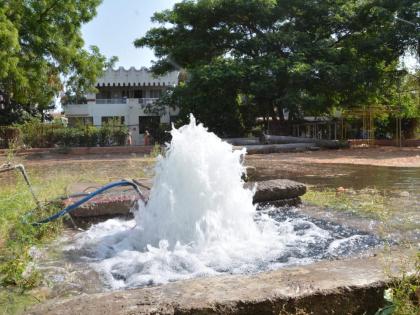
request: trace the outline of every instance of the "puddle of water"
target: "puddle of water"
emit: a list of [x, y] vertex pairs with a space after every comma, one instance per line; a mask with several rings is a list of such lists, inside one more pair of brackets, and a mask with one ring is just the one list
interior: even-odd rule
[[[309, 165], [305, 164], [297, 171], [287, 171], [287, 165], [281, 165], [275, 161], [265, 166], [262, 164], [257, 165], [257, 171], [251, 174], [252, 180], [266, 180], [286, 177], [306, 184], [316, 190], [328, 189], [335, 190], [342, 186], [347, 192], [353, 194], [353, 197], [349, 194], [348, 198], [353, 200], [356, 209], [359, 201], [358, 195], [365, 194], [366, 200], [378, 193], [382, 198], [380, 198], [388, 217], [386, 219], [387, 228], [400, 231], [400, 233], [407, 233], [406, 238], [418, 243], [420, 239], [420, 168], [401, 168], [359, 165], [315, 164]], [[352, 215], [363, 215], [359, 213], [352, 213]], [[335, 209], [329, 209], [331, 212]]]

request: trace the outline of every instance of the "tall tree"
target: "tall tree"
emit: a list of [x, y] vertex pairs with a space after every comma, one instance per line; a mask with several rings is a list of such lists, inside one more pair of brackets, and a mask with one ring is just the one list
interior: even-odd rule
[[[406, 20], [418, 25], [419, 3], [414, 0], [395, 1], [389, 0], [369, 0], [365, 1], [331, 0], [316, 1], [308, 0], [291, 1], [285, 0], [186, 0], [175, 5], [173, 9], [156, 13], [152, 19], [161, 26], [149, 30], [146, 35], [135, 42], [136, 47], [152, 47], [158, 59], [153, 68], [156, 73], [162, 73], [180, 66], [191, 73], [199, 72], [203, 67], [210, 67], [216, 63], [227, 73], [237, 73], [236, 78], [226, 77], [226, 81], [216, 80], [213, 89], [220, 88], [219, 94], [225, 93], [228, 100], [231, 90], [231, 81], [235, 82], [237, 89], [252, 102], [253, 112], [259, 115], [283, 118], [282, 114], [285, 109], [297, 117], [303, 113], [321, 114], [333, 107], [350, 107], [375, 101], [391, 83], [388, 78], [395, 75], [399, 57], [410, 48], [418, 54], [418, 27], [402, 22]], [[206, 92], [198, 86], [196, 90], [191, 89], [191, 95]], [[206, 102], [204, 106], [218, 107], [226, 105]], [[194, 77], [187, 84], [195, 85]], [[221, 58], [228, 62], [220, 63]]]
[[90, 51], [83, 48], [84, 44], [81, 34], [81, 26], [92, 19], [96, 14], [96, 9], [102, 0], [39, 0], [35, 1], [15, 0], [1, 0], [0, 5], [0, 93], [3, 100], [0, 106], [0, 125], [16, 122], [24, 118], [26, 114], [32, 115], [37, 113], [42, 115], [45, 111], [54, 107], [53, 99], [62, 89], [67, 89], [79, 94], [91, 88], [104, 68], [106, 60], [104, 56], [100, 54], [97, 47], [91, 47]]

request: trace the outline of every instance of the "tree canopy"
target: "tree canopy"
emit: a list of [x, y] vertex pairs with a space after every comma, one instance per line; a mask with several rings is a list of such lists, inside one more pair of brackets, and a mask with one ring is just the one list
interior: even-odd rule
[[13, 0], [0, 0], [0, 94], [2, 99], [0, 106], [0, 125], [13, 123], [22, 120], [26, 115], [41, 114], [46, 110], [54, 107], [53, 98], [61, 91], [65, 89], [71, 93], [81, 95], [94, 86], [97, 76], [101, 74], [107, 60], [99, 51], [98, 47], [93, 47], [89, 50], [84, 49], [84, 44], [81, 34], [81, 26], [92, 19], [96, 14], [96, 9], [102, 0], [39, 0], [35, 1]]
[[[354, 107], [362, 104], [384, 102], [384, 91], [395, 83], [395, 78], [404, 74], [397, 70], [399, 58], [408, 51], [419, 53], [418, 22], [419, 2], [412, 0], [395, 1], [389, 0], [325, 0], [321, 1], [305, 0], [294, 1], [282, 0], [185, 0], [168, 10], [156, 13], [152, 20], [161, 25], [148, 31], [145, 36], [135, 41], [136, 46], [153, 48], [158, 59], [152, 69], [157, 73], [183, 68], [189, 73], [188, 79], [171, 93], [170, 103], [179, 105], [182, 113], [191, 110], [211, 127], [216, 123], [216, 116], [226, 111], [237, 118], [233, 126], [243, 125], [247, 115], [269, 116], [282, 119], [283, 111], [287, 110], [294, 117], [299, 117], [304, 112], [316, 115], [337, 107]], [[224, 132], [230, 125], [225, 125]]]

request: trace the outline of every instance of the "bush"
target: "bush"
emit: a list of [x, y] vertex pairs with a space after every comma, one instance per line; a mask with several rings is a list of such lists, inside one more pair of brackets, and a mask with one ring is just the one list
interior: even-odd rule
[[63, 129], [59, 129], [54, 132], [54, 143], [60, 145], [60, 146], [71, 147], [79, 146], [81, 141], [79, 141], [83, 138], [84, 134], [83, 131], [75, 128], [61, 128]]
[[158, 128], [152, 129], [151, 128], [151, 132], [152, 140], [153, 144], [164, 144], [171, 141], [171, 135], [169, 131], [171, 130], [171, 128], [169, 124], [160, 124]]
[[23, 136], [22, 138], [24, 144], [30, 147], [44, 147], [45, 145], [42, 135], [43, 133], [43, 125], [38, 119], [34, 119], [29, 121], [28, 121], [21, 125], [19, 127], [21, 131]]
[[99, 130], [99, 144], [101, 147], [110, 146], [112, 145], [112, 130], [110, 126], [106, 125], [103, 125]]
[[98, 145], [100, 136], [99, 129], [94, 126], [86, 126], [83, 131], [83, 134], [80, 139], [80, 146], [93, 147]]
[[[42, 123], [38, 120], [32, 120], [15, 127], [11, 127], [14, 133], [19, 139], [19, 143], [36, 148], [60, 146], [70, 147], [81, 146], [86, 147], [119, 145], [121, 146], [126, 144], [126, 140], [129, 132], [127, 127], [114, 124], [106, 124], [99, 128], [92, 126], [66, 127], [61, 124], [46, 124]], [[5, 145], [7, 140], [5, 134], [8, 129], [0, 129], [0, 146]]]
[[9, 148], [11, 144], [20, 144], [22, 135], [20, 129], [16, 127], [6, 126], [4, 127], [0, 127], [0, 148]]
[[128, 128], [124, 126], [117, 129], [115, 129], [112, 131], [113, 135], [112, 137], [114, 141], [114, 143], [120, 146], [122, 146], [126, 144], [126, 140], [128, 135]]

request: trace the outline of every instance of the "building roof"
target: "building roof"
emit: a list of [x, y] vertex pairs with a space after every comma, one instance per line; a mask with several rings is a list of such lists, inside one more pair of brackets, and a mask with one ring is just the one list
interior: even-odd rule
[[178, 84], [178, 76], [179, 72], [175, 71], [162, 76], [154, 76], [147, 68], [143, 68], [137, 69], [133, 67], [126, 69], [124, 67], [120, 67], [115, 70], [111, 68], [107, 69], [102, 77], [97, 80], [97, 87], [108, 86], [173, 86]]

